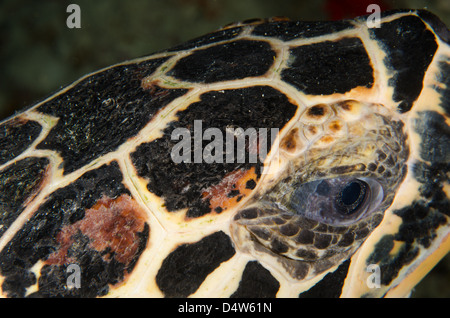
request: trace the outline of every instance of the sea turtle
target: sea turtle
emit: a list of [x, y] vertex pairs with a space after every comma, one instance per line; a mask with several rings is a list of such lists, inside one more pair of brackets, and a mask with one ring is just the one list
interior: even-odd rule
[[450, 32], [436, 16], [423, 10], [400, 10], [382, 13], [377, 25], [368, 26], [368, 17], [332, 22], [300, 22], [277, 18], [236, 23], [163, 52], [121, 63], [88, 75], [0, 124], [0, 294], [9, 297], [100, 296], [189, 297], [350, 297], [407, 296], [424, 275], [450, 250], [450, 127]]

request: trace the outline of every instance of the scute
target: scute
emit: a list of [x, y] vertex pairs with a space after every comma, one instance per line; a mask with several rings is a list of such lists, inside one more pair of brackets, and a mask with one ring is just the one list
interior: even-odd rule
[[18, 156], [30, 146], [39, 135], [42, 129], [39, 123], [29, 120], [24, 120], [19, 118], [15, 118], [0, 124], [0, 165], [4, 164]]
[[[0, 292], [5, 297], [98, 297], [109, 296], [184, 297], [362, 297], [405, 296], [430, 268], [450, 250], [450, 151], [450, 62], [449, 30], [428, 11], [402, 10], [382, 13], [380, 28], [367, 28], [366, 17], [334, 22], [306, 22], [281, 19], [252, 20], [230, 25], [162, 52], [114, 65], [88, 75], [0, 125]], [[345, 204], [341, 194], [353, 189], [358, 201], [348, 209], [335, 209]], [[376, 289], [368, 285], [369, 268], [377, 268], [383, 273]], [[79, 278], [79, 286], [69, 284], [74, 276]]]
[[231, 298], [274, 298], [278, 291], [280, 286], [279, 282], [275, 279], [271, 273], [260, 264], [256, 261], [252, 261], [247, 263], [243, 272], [243, 275], [238, 288], [231, 296]]
[[298, 298], [338, 298], [341, 294], [345, 279], [348, 273], [350, 262], [345, 260], [335, 271], [328, 274], [318, 283], [314, 286], [308, 290], [299, 294]]
[[419, 18], [414, 16], [405, 16], [390, 22], [386, 22], [381, 28], [375, 28], [370, 30], [370, 34], [383, 44], [383, 48], [386, 52], [386, 64], [393, 74], [388, 84], [394, 88], [393, 100], [399, 102], [399, 111], [404, 112], [409, 111], [422, 90], [423, 85], [424, 75], [431, 61], [438, 46], [436, 42], [435, 36]]
[[[49, 196], [4, 248], [0, 254], [0, 273], [5, 279], [2, 286], [2, 291], [10, 297], [39, 296], [50, 297], [73, 296], [93, 297], [105, 295], [108, 291], [108, 284], [115, 284], [124, 279], [124, 275], [132, 270], [137, 258], [145, 247], [150, 228], [141, 226], [140, 233], [132, 239], [137, 241], [138, 247], [125, 263], [118, 256], [117, 251], [110, 256], [111, 248], [105, 247], [96, 247], [93, 238], [89, 236], [89, 227], [74, 228], [70, 237], [64, 238], [64, 228], [73, 227], [80, 220], [87, 220], [86, 210], [93, 208], [95, 204], [104, 198], [116, 198], [121, 195], [129, 195], [129, 191], [121, 183], [121, 173], [116, 162], [88, 172], [73, 183], [57, 190]], [[71, 263], [79, 265], [81, 272], [81, 289], [67, 289], [67, 268]], [[38, 276], [33, 272], [32, 267], [37, 264], [41, 269]], [[30, 287], [36, 283], [40, 284], [34, 293]], [[127, 229], [121, 228], [124, 236]], [[108, 237], [101, 237], [100, 240], [108, 240]]]
[[6, 167], [0, 173], [0, 204], [2, 211], [0, 218], [0, 238], [4, 233], [19, 216], [23, 211], [27, 202], [31, 202], [45, 184], [47, 168], [50, 161], [46, 158], [29, 157], [18, 161], [17, 161]]
[[435, 15], [425, 10], [418, 10], [417, 12], [418, 16], [422, 19], [429, 25], [430, 25], [433, 30], [440, 39], [448, 44], [450, 44], [450, 32], [446, 25]]
[[182, 81], [210, 83], [239, 79], [247, 77], [254, 77], [264, 75], [269, 69], [273, 63], [276, 55], [271, 48], [269, 43], [261, 41], [237, 40], [229, 43], [221, 44], [204, 49], [194, 51], [189, 55], [179, 60], [175, 66], [168, 74]]
[[148, 88], [141, 85], [141, 80], [150, 74], [166, 60], [161, 58], [134, 64], [117, 66], [88, 77], [71, 87], [61, 94], [39, 106], [36, 110], [59, 118], [58, 122], [51, 130], [43, 141], [38, 145], [36, 149], [46, 149], [58, 151], [63, 158], [64, 173], [70, 173], [82, 167], [101, 156], [115, 150], [129, 138], [134, 137], [152, 118], [156, 113], [174, 99], [184, 94], [186, 90], [168, 90], [156, 86]]
[[287, 41], [298, 39], [316, 37], [341, 31], [355, 27], [350, 21], [333, 21], [314, 22], [292, 21], [282, 21], [278, 22], [261, 24], [255, 27], [252, 33], [253, 35], [260, 36], [272, 37]]
[[[297, 89], [307, 94], [315, 95], [324, 94], [345, 93], [360, 86], [369, 88], [373, 86], [374, 78], [370, 59], [363, 44], [359, 38], [344, 38], [337, 41], [326, 41], [292, 48], [290, 52], [294, 60], [287, 69], [283, 70], [281, 75], [283, 80], [290, 84], [294, 85]], [[343, 55], [346, 59], [341, 59]]]
[[190, 244], [185, 244], [178, 247], [164, 260], [156, 276], [156, 283], [166, 297], [186, 297], [195, 292], [209, 274], [223, 262], [231, 258], [236, 253], [229, 236], [220, 231], [210, 235], [197, 242]]
[[440, 104], [441, 108], [445, 111], [446, 116], [450, 116], [450, 76], [446, 75], [450, 73], [450, 63], [447, 59], [446, 61], [438, 61], [438, 67], [441, 71], [437, 75], [437, 80], [441, 85], [434, 87], [439, 94], [441, 103]]
[[[252, 148], [246, 148], [245, 163], [240, 163], [234, 158], [232, 162], [227, 162], [227, 154], [223, 151], [219, 162], [205, 163], [200, 157], [200, 162], [196, 162], [195, 154], [198, 150], [202, 158], [205, 147], [210, 143], [205, 139], [200, 146], [189, 155], [189, 163], [175, 163], [171, 156], [171, 151], [180, 140], [173, 140], [172, 135], [176, 129], [184, 128], [189, 129], [190, 133], [189, 143], [195, 147], [196, 140], [202, 139], [203, 133], [207, 128], [218, 128], [225, 137], [227, 128], [241, 128], [245, 131], [249, 128], [261, 127], [282, 129], [286, 124], [296, 113], [297, 107], [289, 101], [287, 97], [269, 86], [255, 86], [239, 89], [208, 92], [200, 96], [200, 101], [192, 104], [187, 109], [177, 113], [177, 120], [170, 123], [163, 133], [163, 137], [148, 143], [143, 143], [131, 154], [132, 162], [136, 166], [138, 175], [148, 180], [147, 188], [151, 192], [163, 198], [168, 211], [176, 211], [187, 208], [187, 217], [198, 217], [212, 212], [217, 206], [211, 206], [211, 198], [202, 194], [220, 183], [228, 175], [242, 169], [254, 175], [245, 182], [252, 180], [257, 181], [261, 173], [261, 161], [250, 163], [248, 159]], [[232, 156], [237, 156], [237, 140], [232, 147]], [[195, 120], [200, 120], [202, 126], [195, 132]], [[268, 142], [268, 152], [270, 149], [270, 142]], [[201, 133], [200, 137], [195, 135]]]
[[436, 112], [430, 111], [418, 112], [418, 118], [414, 122], [414, 128], [422, 137], [423, 144], [421, 145], [420, 152], [421, 158], [426, 161], [436, 163], [446, 163], [450, 162], [450, 127], [446, 122], [446, 118], [442, 115]]

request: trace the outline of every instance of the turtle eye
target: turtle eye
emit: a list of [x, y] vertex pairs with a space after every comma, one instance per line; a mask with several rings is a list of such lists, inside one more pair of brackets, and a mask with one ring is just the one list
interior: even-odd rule
[[335, 205], [338, 212], [339, 213], [345, 216], [349, 216], [358, 212], [370, 194], [370, 188], [367, 183], [361, 180], [356, 179], [351, 181], [344, 185], [342, 189], [337, 196], [336, 199]]
[[367, 216], [379, 206], [383, 198], [383, 193], [382, 186], [375, 180], [368, 178], [337, 177], [339, 178], [318, 180], [302, 184], [298, 186], [291, 196], [288, 204], [289, 208], [297, 214], [321, 222], [332, 225], [342, 225], [354, 223], [362, 218]]

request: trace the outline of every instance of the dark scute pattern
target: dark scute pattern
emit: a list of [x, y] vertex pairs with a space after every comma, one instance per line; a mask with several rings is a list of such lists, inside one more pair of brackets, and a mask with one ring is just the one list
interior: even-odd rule
[[259, 76], [264, 75], [272, 65], [276, 55], [269, 43], [261, 41], [238, 40], [235, 41], [195, 51], [190, 55], [181, 59], [168, 74], [176, 78], [184, 81], [210, 83], [222, 81], [241, 79], [246, 77]]
[[384, 235], [375, 246], [374, 251], [366, 261], [366, 265], [375, 264], [379, 264], [381, 273], [383, 273], [380, 278], [380, 283], [384, 285], [389, 285], [403, 267], [409, 264], [417, 257], [419, 250], [418, 248], [411, 244], [403, 244], [395, 255], [390, 255], [391, 251], [393, 248], [395, 239], [394, 235]]
[[324, 94], [345, 93], [356, 87], [361, 86], [369, 88], [372, 87], [374, 81], [373, 70], [369, 57], [363, 44], [359, 38], [345, 38], [338, 41], [326, 41], [308, 45], [305, 45], [293, 48], [290, 52], [294, 59], [289, 68], [284, 69], [281, 74], [283, 80], [299, 89], [306, 94], [319, 95]]
[[[88, 237], [78, 233], [72, 237], [76, 242], [76, 249], [70, 249], [69, 252], [73, 258], [77, 260], [77, 265], [80, 266], [80, 288], [67, 289], [67, 283], [68, 277], [74, 271], [68, 270], [68, 265], [44, 265], [41, 271], [41, 275], [38, 281], [39, 286], [39, 290], [27, 296], [31, 298], [68, 297], [95, 297], [107, 295], [109, 291], [109, 285], [113, 285], [121, 282], [125, 278], [124, 274], [132, 271], [137, 260], [137, 258], [130, 264], [126, 265], [118, 261], [113, 257], [105, 262], [104, 251], [100, 252], [90, 248], [89, 244], [90, 242]], [[149, 227], [145, 223], [145, 229], [140, 233], [136, 233], [140, 241], [140, 246], [137, 255], [141, 254], [146, 245], [149, 233]]]
[[32, 144], [39, 135], [42, 129], [39, 123], [32, 121], [25, 121], [15, 118], [0, 124], [0, 165], [1, 165], [21, 154], [24, 151]]
[[24, 204], [34, 196], [39, 189], [44, 179], [46, 170], [49, 163], [48, 158], [29, 157], [14, 163], [4, 168], [0, 173], [0, 238], [25, 208]]
[[[450, 215], [450, 202], [443, 189], [443, 184], [449, 180], [447, 176], [450, 171], [450, 163], [434, 163], [430, 165], [424, 162], [416, 162], [413, 167], [413, 174], [417, 181], [422, 184], [419, 188], [419, 192], [422, 198], [420, 200], [414, 201], [411, 205], [395, 211], [393, 213], [402, 218], [402, 222], [397, 233], [383, 236], [375, 246], [374, 251], [367, 260], [367, 264], [380, 264], [381, 283], [385, 285], [389, 284], [395, 279], [402, 268], [412, 262], [419, 254], [419, 247], [425, 248], [429, 248], [436, 237], [436, 229], [446, 224]], [[395, 254], [390, 251], [394, 248], [394, 241], [403, 243], [400, 248]]]
[[[40, 260], [45, 260], [60, 247], [56, 237], [63, 227], [71, 224], [83, 218], [85, 210], [90, 208], [102, 197], [116, 198], [123, 194], [129, 194], [128, 190], [122, 184], [122, 176], [117, 162], [109, 164], [88, 172], [71, 184], [52, 193], [33, 216], [26, 222], [24, 226], [3, 249], [0, 254], [0, 274], [5, 277], [2, 287], [3, 292], [10, 297], [25, 297], [26, 288], [36, 283], [36, 277], [30, 270], [33, 265]], [[105, 295], [109, 289], [109, 284], [114, 284], [123, 280], [124, 270], [131, 271], [134, 261], [126, 268], [113, 258], [108, 263], [102, 258], [103, 254], [86, 246], [88, 238], [80, 234], [78, 236], [78, 245], [72, 256], [76, 257], [81, 271], [81, 288], [64, 289], [68, 276], [65, 265], [44, 265], [39, 280], [39, 291], [29, 296], [38, 297], [59, 297], [63, 296], [76, 297], [91, 297]], [[148, 236], [149, 230], [147, 226], [141, 234], [142, 245], [136, 257], [141, 253]]]
[[393, 100], [399, 102], [399, 111], [403, 113], [409, 111], [423, 88], [423, 81], [424, 75], [432, 59], [437, 48], [436, 40], [434, 35], [418, 17], [414, 16], [406, 16], [395, 20], [381, 24], [381, 28], [374, 28], [368, 29], [372, 37], [380, 41], [386, 54], [385, 63], [390, 70], [395, 71], [393, 76], [388, 83], [394, 88]]
[[[405, 242], [411, 244], [416, 240], [418, 244], [426, 248], [430, 247], [431, 243], [435, 237], [435, 231], [439, 226], [448, 223], [444, 215], [440, 213], [438, 213], [427, 204], [423, 202], [415, 202], [412, 206], [393, 212], [404, 220], [403, 221], [398, 232], [395, 236], [395, 240]], [[450, 207], [447, 201], [447, 207]]]
[[441, 61], [438, 65], [441, 72], [437, 75], [437, 80], [444, 85], [436, 86], [433, 88], [442, 96], [440, 97], [441, 101], [440, 105], [444, 110], [446, 115], [450, 117], [450, 61]]
[[251, 35], [274, 37], [286, 41], [297, 39], [314, 37], [328, 34], [352, 28], [353, 26], [351, 22], [347, 21], [295, 21], [286, 21], [282, 22], [278, 22], [266, 23], [256, 26]]
[[38, 145], [38, 149], [49, 149], [58, 151], [64, 159], [64, 174], [69, 173], [84, 166], [93, 160], [107, 153], [115, 150], [129, 138], [135, 136], [152, 118], [163, 107], [176, 98], [184, 94], [187, 90], [179, 89], [163, 89], [156, 86], [146, 90], [141, 87], [141, 80], [145, 77], [151, 75], [158, 66], [167, 59], [163, 58], [133, 64], [116, 66], [88, 77], [67, 91], [55, 97], [39, 107], [38, 111], [60, 118], [56, 125], [45, 139]]
[[432, 13], [426, 10], [417, 10], [417, 13], [419, 17], [423, 19], [426, 23], [430, 25], [441, 40], [449, 44], [450, 44], [450, 32], [446, 25], [441, 21], [439, 17], [438, 17]]
[[166, 297], [187, 297], [196, 291], [208, 275], [212, 272], [223, 262], [231, 258], [235, 253], [231, 240], [224, 232], [220, 231], [206, 237], [195, 243], [179, 245], [163, 262], [157, 274], [156, 279], [157, 284]]
[[237, 290], [231, 295], [231, 298], [275, 298], [280, 286], [279, 282], [273, 277], [269, 270], [265, 269], [258, 261], [252, 261], [247, 263]]
[[433, 111], [425, 111], [417, 113], [419, 118], [414, 121], [414, 129], [421, 136], [420, 149], [420, 155], [423, 160], [429, 161], [435, 163], [439, 163], [450, 162], [450, 127], [447, 123], [445, 117], [438, 113]]
[[[213, 127], [220, 129], [225, 137], [226, 127], [247, 129], [248, 128], [269, 128], [277, 128], [281, 130], [284, 126], [295, 114], [297, 107], [289, 102], [285, 95], [270, 87], [264, 86], [258, 86], [227, 91], [220, 92], [214, 91], [203, 94], [200, 101], [191, 105], [184, 111], [178, 113], [179, 120], [172, 122], [164, 131], [164, 136], [152, 142], [140, 145], [131, 155], [132, 161], [136, 168], [139, 175], [148, 179], [148, 190], [164, 198], [166, 207], [170, 212], [188, 208], [188, 217], [198, 217], [210, 212], [209, 201], [202, 199], [202, 192], [212, 185], [220, 183], [225, 175], [242, 168], [248, 170], [254, 167], [257, 174], [260, 170], [260, 163], [249, 163], [249, 159], [242, 163], [232, 162], [227, 164], [225, 156], [222, 163], [193, 163], [175, 163], [170, 156], [173, 147], [180, 141], [171, 139], [172, 132], [177, 128], [189, 128], [192, 140], [191, 145], [194, 145], [194, 120], [202, 120], [202, 130]], [[210, 141], [204, 141], [202, 146], [203, 150]], [[269, 152], [271, 146], [270, 141], [267, 148]], [[234, 154], [238, 153], [235, 148]]]
[[298, 298], [338, 298], [341, 294], [345, 279], [347, 276], [350, 264], [350, 260], [346, 260], [333, 272], [329, 273], [320, 281], [308, 290], [300, 294]]
[[444, 183], [448, 182], [448, 174], [450, 171], [450, 162], [428, 164], [424, 162], [417, 162], [413, 167], [414, 177], [422, 184], [419, 188], [420, 194], [427, 202], [427, 207], [434, 209], [450, 217], [450, 201], [447, 195], [444, 191]]

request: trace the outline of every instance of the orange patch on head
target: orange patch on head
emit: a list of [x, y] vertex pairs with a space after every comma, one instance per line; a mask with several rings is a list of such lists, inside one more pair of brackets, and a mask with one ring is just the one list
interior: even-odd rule
[[251, 168], [250, 170], [239, 169], [232, 172], [225, 176], [219, 184], [210, 186], [209, 188], [203, 191], [202, 195], [204, 200], [209, 199], [211, 210], [219, 213], [227, 209], [234, 207], [244, 197], [249, 195], [252, 191], [256, 184], [257, 176], [255, 172], [255, 168]]
[[351, 112], [354, 107], [355, 103], [355, 101], [351, 100], [346, 100], [336, 104], [339, 106], [344, 110], [347, 111]]
[[333, 121], [328, 125], [328, 127], [332, 132], [337, 132], [341, 131], [341, 130], [343, 126], [341, 122], [337, 120]]
[[285, 149], [286, 151], [291, 152], [295, 151], [298, 146], [299, 146], [298, 133], [298, 128], [294, 128], [282, 139], [281, 144], [281, 148]]
[[363, 105], [361, 102], [354, 100], [345, 100], [336, 104], [335, 106], [337, 110], [341, 115], [341, 117], [347, 120], [355, 120], [359, 119], [363, 111]]
[[67, 255], [68, 250], [75, 244], [75, 235], [79, 233], [89, 238], [89, 247], [100, 252], [105, 251], [109, 251], [103, 256], [106, 261], [113, 257], [119, 262], [125, 264], [129, 264], [138, 251], [141, 240], [138, 234], [144, 230], [145, 220], [145, 214], [137, 203], [129, 195], [123, 195], [115, 199], [107, 198], [100, 199], [92, 208], [85, 211], [84, 218], [70, 225], [63, 227], [57, 236], [57, 240], [60, 245], [60, 249], [50, 255], [46, 262], [49, 264], [55, 264], [60, 265], [64, 264], [75, 263], [76, 261]]
[[335, 140], [334, 139], [334, 138], [330, 136], [325, 136], [321, 138], [321, 141], [325, 143], [330, 143]]

